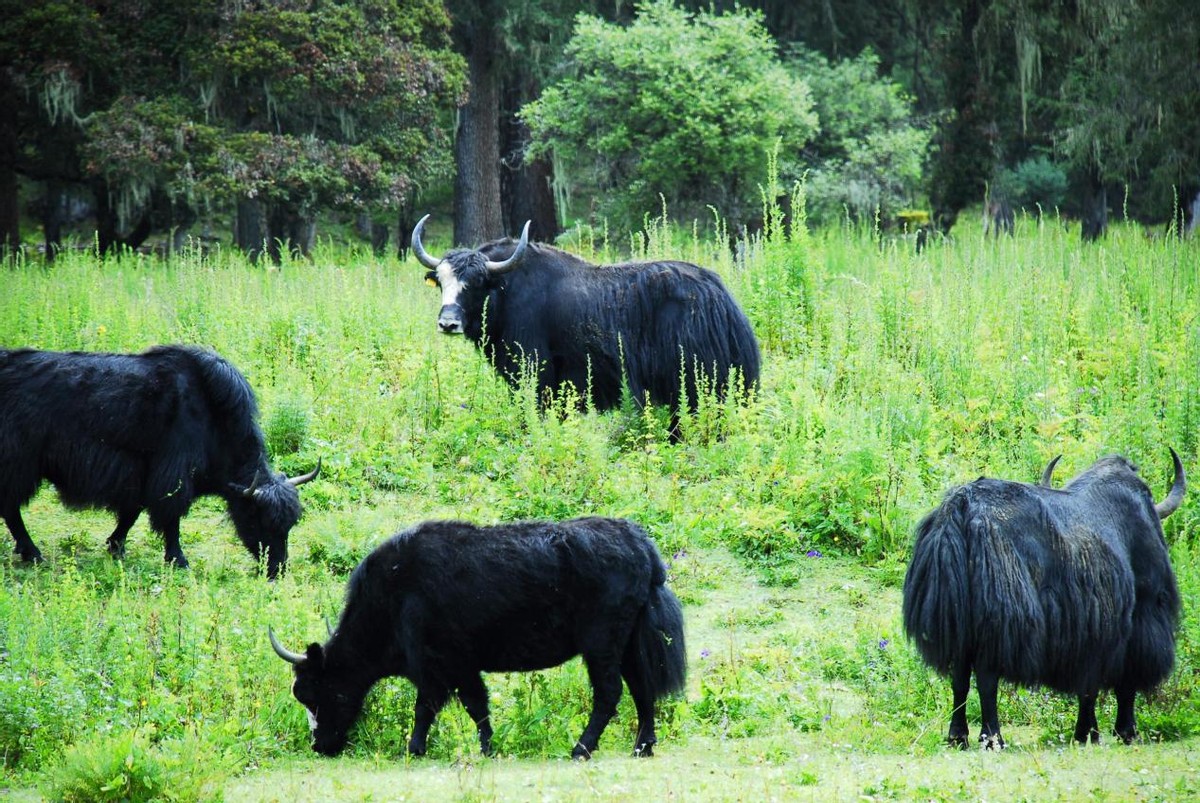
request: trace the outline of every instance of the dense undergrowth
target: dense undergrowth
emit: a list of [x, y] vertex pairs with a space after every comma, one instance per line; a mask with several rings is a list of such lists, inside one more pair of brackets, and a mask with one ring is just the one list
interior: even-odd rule
[[[858, 231], [775, 233], [736, 252], [664, 225], [635, 240], [635, 256], [684, 258], [717, 268], [750, 316], [765, 352], [762, 385], [749, 405], [706, 398], [673, 444], [661, 410], [576, 413], [569, 402], [542, 416], [531, 393], [509, 391], [468, 343], [435, 334], [436, 299], [417, 268], [334, 248], [276, 270], [255, 269], [231, 253], [185, 254], [168, 263], [137, 257], [104, 260], [66, 254], [51, 268], [29, 263], [3, 269], [0, 346], [122, 351], [167, 342], [199, 343], [217, 349], [245, 373], [257, 392], [275, 465], [294, 473], [323, 458], [323, 476], [303, 489], [306, 515], [293, 533], [291, 570], [274, 585], [258, 578], [217, 505], [202, 501], [183, 523], [191, 572], [167, 571], [149, 531], [138, 525], [124, 565], [103, 554], [107, 515], [64, 511], [49, 491], [29, 507], [25, 520], [50, 561], [39, 568], [0, 563], [0, 757], [8, 780], [27, 784], [45, 776], [64, 799], [77, 787], [113, 798], [206, 796], [226, 776], [307, 751], [307, 726], [289, 691], [289, 673], [264, 643], [269, 622], [294, 646], [323, 636], [323, 616], [337, 617], [346, 573], [382, 538], [417, 519], [454, 516], [482, 521], [597, 514], [633, 517], [655, 536], [692, 621], [717, 618], [690, 646], [691, 680], [687, 696], [663, 706], [663, 740], [825, 730], [868, 751], [936, 750], [944, 730], [948, 689], [924, 670], [898, 630], [898, 588], [914, 523], [950, 485], [984, 474], [1031, 482], [1061, 452], [1060, 479], [1112, 451], [1132, 457], [1160, 497], [1170, 483], [1169, 445], [1197, 475], [1200, 326], [1200, 253], [1195, 242], [1145, 240], [1134, 227], [1115, 226], [1107, 241], [1085, 248], [1050, 219], [1021, 222], [1016, 238], [987, 239], [968, 231], [916, 254], [911, 242]], [[585, 671], [575, 662], [563, 670], [492, 679], [498, 752], [529, 757], [564, 755], [583, 726], [590, 698]], [[1185, 601], [1178, 671], [1139, 717], [1144, 733], [1169, 740], [1200, 730], [1194, 672], [1199, 665], [1197, 505], [1187, 502], [1166, 524]], [[412, 687], [394, 680], [378, 687], [350, 748], [354, 754], [401, 756], [411, 719]], [[1071, 703], [1038, 691], [1008, 691], [1005, 719], [1037, 723], [1052, 742], [1070, 733]], [[440, 717], [430, 751], [434, 760], [474, 754], [474, 728], [454, 705]], [[634, 727], [627, 698], [603, 745], [622, 751]], [[860, 582], [807, 598], [824, 565]], [[598, 261], [620, 257], [615, 245], [580, 238], [571, 247]], [[751, 585], [763, 593], [754, 604], [718, 606], [716, 597]]]

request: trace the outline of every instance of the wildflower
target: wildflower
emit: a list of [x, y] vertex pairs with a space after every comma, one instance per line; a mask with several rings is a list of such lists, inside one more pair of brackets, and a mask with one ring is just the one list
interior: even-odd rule
[[806, 556], [810, 558], [819, 558], [824, 557], [820, 550], [816, 549], [811, 549], [806, 552]]
[[889, 640], [886, 638], [882, 638], [878, 643], [878, 648], [881, 650], [885, 650], [889, 644]]
[[700, 651], [700, 657], [702, 660], [708, 658], [711, 654], [710, 649], [705, 648]]

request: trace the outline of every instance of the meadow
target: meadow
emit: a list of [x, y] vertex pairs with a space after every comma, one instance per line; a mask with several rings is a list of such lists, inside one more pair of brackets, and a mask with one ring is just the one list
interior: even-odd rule
[[[419, 266], [327, 244], [310, 260], [265, 270], [227, 251], [99, 260], [70, 252], [49, 268], [34, 261], [0, 269], [0, 347], [128, 351], [168, 342], [205, 344], [232, 360], [255, 386], [274, 466], [294, 475], [323, 460], [322, 476], [302, 489], [305, 516], [292, 533], [288, 573], [273, 584], [259, 576], [216, 500], [201, 501], [182, 524], [190, 571], [170, 570], [144, 519], [130, 533], [127, 559], [116, 564], [104, 550], [109, 514], [64, 510], [50, 489], [38, 495], [24, 517], [48, 561], [36, 567], [0, 560], [0, 795], [68, 800], [589, 799], [982, 799], [1174, 799], [1199, 794], [1200, 712], [1200, 509], [1191, 496], [1165, 526], [1184, 601], [1176, 671], [1152, 699], [1139, 701], [1140, 743], [1072, 746], [1073, 701], [1046, 692], [1002, 687], [1001, 719], [1010, 748], [999, 754], [948, 750], [949, 684], [925, 670], [900, 630], [899, 593], [914, 525], [950, 486], [984, 475], [1032, 482], [1058, 453], [1060, 482], [1113, 451], [1133, 458], [1159, 499], [1170, 485], [1169, 445], [1200, 478], [1200, 243], [1146, 238], [1137, 226], [1118, 224], [1095, 246], [1049, 217], [1019, 220], [1016, 236], [990, 240], [968, 224], [917, 254], [910, 240], [857, 229], [768, 234], [734, 255], [717, 239], [658, 223], [630, 243], [578, 236], [568, 247], [597, 261], [627, 256], [683, 258], [718, 269], [750, 317], [765, 353], [761, 390], [749, 404], [705, 398], [672, 444], [663, 410], [576, 411], [567, 399], [553, 414], [540, 415], [532, 392], [509, 390], [468, 342], [436, 333], [437, 298]], [[400, 679], [377, 686], [343, 757], [322, 760], [309, 751], [306, 715], [290, 695], [291, 671], [266, 644], [268, 624], [292, 647], [325, 637], [325, 616], [336, 620], [348, 570], [389, 534], [425, 518], [459, 517], [483, 522], [582, 515], [628, 516], [647, 527], [670, 566], [669, 582], [685, 604], [689, 665], [688, 691], [662, 705], [655, 759], [630, 758], [635, 718], [627, 694], [592, 763], [566, 760], [589, 710], [590, 690], [578, 661], [552, 671], [489, 678], [497, 758], [478, 757], [473, 725], [457, 703], [442, 711], [424, 759], [404, 757], [414, 692]], [[1101, 731], [1111, 729], [1114, 702], [1102, 699]], [[978, 706], [972, 693], [968, 716], [977, 734]]]

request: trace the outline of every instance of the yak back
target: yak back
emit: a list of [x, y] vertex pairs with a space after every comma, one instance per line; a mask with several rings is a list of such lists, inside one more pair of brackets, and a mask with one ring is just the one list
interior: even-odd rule
[[1103, 470], [1096, 475], [1080, 478], [1062, 491], [985, 478], [951, 490], [941, 505], [920, 522], [904, 589], [904, 627], [927, 663], [944, 674], [961, 661], [993, 670], [1013, 682], [1076, 694], [1094, 693], [1123, 677], [1146, 689], [1163, 680], [1173, 662], [1173, 634], [1178, 615], [1178, 594], [1149, 493], [1135, 474]]
[[140, 354], [122, 354], [21, 350], [0, 352], [0, 396], [8, 418], [0, 448], [0, 471], [14, 476], [0, 476], [0, 486], [37, 484], [44, 477], [56, 485], [64, 502], [73, 505], [143, 504], [175, 495], [185, 507], [196, 493], [220, 491], [229, 480], [248, 481], [264, 456], [253, 393], [243, 377], [228, 362], [212, 352], [181, 346], [159, 346]]
[[[731, 366], [739, 370], [744, 388], [757, 387], [760, 371], [760, 351], [748, 319], [714, 271], [689, 263], [677, 261], [638, 262], [596, 266], [555, 247], [531, 243], [519, 266], [495, 280], [488, 295], [486, 345], [489, 361], [506, 376], [520, 376], [520, 362], [534, 353], [554, 364], [560, 377], [590, 377], [597, 407], [604, 409], [619, 403], [623, 361], [631, 395], [639, 401], [647, 396], [655, 403], [677, 405], [681, 399], [679, 380], [682, 366], [688, 374], [686, 396], [694, 403], [696, 368], [710, 377], [721, 391], [727, 386]], [[479, 252], [492, 261], [506, 259], [513, 251], [511, 240], [484, 245]]]
[[587, 650], [614, 649], [620, 655], [653, 585], [662, 585], [666, 574], [655, 547], [641, 528], [624, 520], [586, 518], [560, 522], [524, 522], [486, 527], [459, 521], [426, 522], [400, 533], [376, 548], [353, 572], [348, 585], [344, 612], [334, 635], [326, 646], [327, 664], [358, 667], [375, 666], [374, 675], [400, 674], [420, 685], [423, 677], [435, 676], [453, 688], [458, 677], [469, 677], [479, 672], [532, 670], [551, 667]]

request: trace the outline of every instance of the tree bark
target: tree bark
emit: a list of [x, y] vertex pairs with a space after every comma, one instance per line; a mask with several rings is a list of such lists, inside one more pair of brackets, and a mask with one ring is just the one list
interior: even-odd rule
[[257, 263], [263, 252], [264, 241], [267, 235], [264, 225], [264, 215], [262, 205], [258, 200], [247, 198], [240, 198], [237, 203], [234, 238], [237, 246], [253, 263]]
[[1107, 190], [1097, 170], [1093, 168], [1088, 171], [1084, 188], [1083, 205], [1081, 227], [1081, 237], [1084, 242], [1094, 242], [1104, 235], [1107, 227]]
[[16, 109], [16, 98], [6, 70], [0, 69], [0, 108], [8, 109], [11, 113], [0, 115], [0, 259], [15, 256], [20, 247], [19, 189], [16, 170], [18, 144], [16, 123], [11, 110]]
[[469, 69], [470, 88], [467, 103], [459, 110], [455, 144], [456, 176], [454, 186], [454, 241], [456, 245], [472, 246], [504, 235], [500, 191], [499, 117], [499, 76], [493, 64], [496, 40], [493, 30], [478, 28], [462, 42]]
[[537, 241], [552, 242], [561, 230], [552, 186], [553, 172], [551, 163], [547, 159], [527, 160], [525, 150], [530, 140], [529, 128], [517, 118], [517, 113], [524, 102], [538, 95], [537, 83], [526, 75], [508, 85], [504, 97], [504, 108], [500, 123], [501, 149], [500, 189], [505, 223], [509, 234], [520, 232], [526, 221], [531, 221], [530, 238]]

